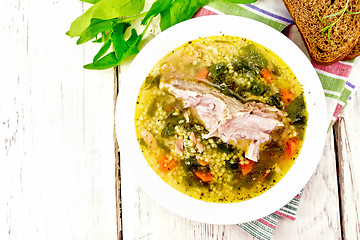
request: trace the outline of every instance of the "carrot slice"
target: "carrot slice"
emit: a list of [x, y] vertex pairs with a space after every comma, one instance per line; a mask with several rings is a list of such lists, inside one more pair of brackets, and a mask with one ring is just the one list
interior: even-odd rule
[[164, 172], [168, 172], [172, 169], [177, 165], [176, 162], [177, 161], [167, 159], [167, 157], [163, 155], [159, 159], [159, 164], [158, 166], [159, 170], [163, 171]]
[[294, 100], [294, 96], [293, 95], [289, 90], [285, 89], [281, 89], [280, 93], [282, 101], [287, 104], [288, 104]]
[[253, 161], [249, 160], [249, 163], [245, 164], [240, 164], [241, 169], [244, 176], [250, 173], [252, 170], [254, 163]]
[[201, 159], [197, 159], [198, 163], [203, 166], [204, 166], [208, 165], [208, 161], [207, 163], [206, 161]]
[[209, 71], [205, 69], [207, 68], [201, 68], [197, 74], [195, 76], [196, 79], [202, 79], [202, 80], [206, 79], [207, 76], [209, 72]]
[[210, 172], [206, 174], [202, 172], [197, 171], [194, 173], [196, 177], [200, 179], [204, 182], [208, 182], [212, 181], [213, 177]]
[[286, 158], [290, 158], [296, 153], [297, 147], [299, 143], [299, 140], [296, 138], [292, 138], [285, 141], [285, 146], [284, 153]]
[[166, 113], [167, 112], [170, 112], [173, 108], [173, 106], [171, 105], [167, 105], [165, 108]]
[[263, 69], [261, 72], [261, 76], [268, 82], [266, 83], [270, 83], [273, 79], [272, 75], [271, 74], [267, 69]]

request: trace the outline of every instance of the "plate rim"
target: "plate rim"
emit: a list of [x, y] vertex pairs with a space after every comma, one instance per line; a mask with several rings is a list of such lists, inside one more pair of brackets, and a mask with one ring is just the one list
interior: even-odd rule
[[[300, 183], [290, 189], [286, 196], [279, 199], [275, 196], [267, 193], [277, 190], [279, 184], [282, 189], [284, 180], [293, 171], [296, 161], [286, 175], [274, 186], [269, 190], [255, 198], [241, 202], [235, 203], [216, 203], [206, 202], [192, 198], [184, 194], [179, 192], [163, 181], [151, 168], [144, 159], [147, 165], [143, 170], [148, 173], [145, 175], [155, 179], [145, 181], [135, 177], [136, 181], [149, 196], [161, 205], [173, 212], [186, 218], [202, 222], [216, 224], [235, 224], [255, 220], [270, 214], [279, 209], [290, 201], [306, 184], [314, 172], [317, 166], [321, 156], [322, 150], [325, 144], [327, 119], [325, 97], [317, 74], [304, 53], [289, 39], [276, 30], [264, 24], [254, 20], [242, 17], [225, 15], [219, 15], [215, 16], [205, 16], [188, 20], [178, 24], [160, 33], [146, 45], [134, 59], [124, 76], [122, 79], [131, 78], [137, 64], [157, 47], [163, 41], [172, 36], [173, 32], [184, 34], [190, 29], [203, 25], [211, 28], [208, 36], [213, 36], [215, 31], [219, 31], [219, 24], [227, 24], [230, 22], [235, 26], [243, 24], [257, 28], [278, 37], [285, 46], [290, 46], [291, 50], [298, 54], [296, 62], [304, 64], [309, 72], [305, 74], [312, 76], [312, 77], [318, 92], [320, 85], [322, 95], [316, 94], [317, 101], [320, 111], [318, 122], [322, 122], [322, 126], [315, 126], [321, 129], [316, 137], [319, 147], [313, 151], [315, 161], [310, 165], [310, 169], [304, 172], [306, 175]], [[133, 84], [129, 80], [121, 83], [120, 90], [120, 94], [117, 100], [115, 118], [115, 128], [121, 154], [125, 159], [121, 162], [128, 165], [134, 173], [134, 164], [128, 159], [132, 157], [129, 151], [129, 140], [120, 137], [123, 131], [129, 133], [130, 128], [120, 125], [127, 122], [121, 116], [120, 112], [129, 109], [128, 102], [125, 96], [128, 92], [128, 88]], [[279, 202], [267, 208], [245, 216], [241, 214], [248, 207], [252, 207], [257, 204], [261, 203], [266, 200]], [[163, 197], [160, 193], [165, 189], [173, 197], [182, 199], [173, 203], [168, 203], [173, 198]], [[267, 46], [260, 41], [254, 41], [270, 49], [281, 58], [289, 65], [288, 61], [279, 56], [278, 52]], [[225, 28], [221, 28], [220, 34], [228, 35], [230, 27]], [[208, 212], [203, 211], [213, 208], [220, 209]], [[308, 94], [305, 94], [306, 101], [309, 109], [308, 98]], [[227, 214], [236, 215], [235, 212], [241, 216], [223, 216]], [[162, 52], [170, 47], [162, 45], [163, 47]], [[199, 32], [188, 36], [193, 36], [203, 34]], [[305, 140], [307, 139], [309, 126], [306, 131]], [[178, 43], [177, 48], [180, 46], [186, 42]], [[157, 189], [153, 189], [154, 184], [158, 185]], [[176, 43], [181, 40], [173, 39]], [[240, 208], [239, 204], [246, 205]], [[251, 204], [243, 204], [247, 202], [251, 202]], [[169, 52], [176, 48], [172, 47]], [[193, 203], [193, 207], [188, 205]], [[159, 60], [163, 58], [165, 54]]]

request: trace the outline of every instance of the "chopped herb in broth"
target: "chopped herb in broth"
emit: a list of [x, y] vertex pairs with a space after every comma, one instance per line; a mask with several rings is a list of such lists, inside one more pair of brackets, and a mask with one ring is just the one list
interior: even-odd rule
[[138, 97], [135, 120], [137, 135], [143, 154], [153, 169], [163, 180], [176, 189], [194, 198], [212, 202], [238, 202], [258, 196], [273, 186], [283, 177], [293, 164], [301, 148], [305, 133], [307, 118], [306, 104], [301, 86], [292, 72], [284, 62], [272, 52], [258, 44], [242, 38], [227, 36], [217, 36], [195, 40], [187, 43], [170, 53], [157, 64], [145, 80]]

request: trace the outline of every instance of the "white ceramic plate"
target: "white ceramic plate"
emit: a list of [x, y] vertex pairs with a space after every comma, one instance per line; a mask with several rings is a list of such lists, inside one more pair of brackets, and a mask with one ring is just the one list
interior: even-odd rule
[[[148, 43], [135, 58], [126, 73], [122, 83], [116, 109], [116, 131], [123, 163], [128, 165], [135, 174], [134, 177], [143, 190], [155, 200], [166, 208], [179, 215], [198, 221], [215, 224], [233, 224], [256, 220], [277, 210], [290, 201], [305, 185], [315, 170], [322, 152], [326, 135], [326, 108], [323, 90], [317, 75], [309, 61], [300, 49], [290, 40], [279, 32], [268, 26], [256, 21], [240, 17], [224, 16], [209, 16], [192, 19], [176, 25], [161, 33]], [[176, 190], [163, 181], [151, 168], [142, 154], [136, 138], [134, 119], [136, 101], [139, 90], [144, 80], [156, 63], [172, 50], [191, 40], [201, 37], [220, 35], [222, 34], [243, 37], [256, 42], [271, 50], [283, 59], [293, 71], [303, 87], [309, 116], [305, 139], [300, 153], [294, 164], [282, 180], [269, 190], [257, 197], [246, 201], [235, 203], [211, 203], [192, 198]]]

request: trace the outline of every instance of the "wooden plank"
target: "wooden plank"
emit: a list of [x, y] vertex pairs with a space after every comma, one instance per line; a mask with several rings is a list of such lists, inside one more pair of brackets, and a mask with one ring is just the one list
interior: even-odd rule
[[[360, 211], [359, 200], [360, 202], [359, 193], [359, 187], [357, 181], [360, 180], [359, 170], [353, 160], [352, 155], [356, 155], [352, 153], [352, 151], [349, 139], [349, 130], [347, 129], [349, 125], [342, 116], [335, 125], [335, 131], [337, 147], [337, 152], [338, 166], [339, 172], [338, 172], [340, 197], [341, 223], [342, 227], [343, 239], [357, 239], [360, 235]], [[355, 128], [352, 126], [348, 128]]]
[[[343, 238], [348, 240], [353, 239], [360, 239], [360, 165], [358, 162], [360, 158], [360, 124], [359, 126], [360, 118], [360, 95], [358, 91], [345, 110], [343, 116], [334, 128], [336, 137], [338, 166], [339, 170], [339, 188], [341, 195], [341, 214]], [[358, 59], [351, 76], [357, 83], [357, 85], [360, 84], [360, 62]]]
[[93, 46], [76, 46], [75, 40], [64, 35], [71, 23], [84, 9], [84, 5], [79, 1], [59, 0], [55, 1], [35, 0], [22, 0], [16, 1], [2, 0], [0, 28], [1, 38], [0, 51], [5, 61], [1, 61], [0, 94], [0, 161], [0, 187], [2, 191], [0, 198], [0, 239], [116, 239], [116, 227], [114, 165], [115, 161], [113, 131], [114, 121], [113, 70], [99, 72], [83, 71], [82, 65], [90, 61], [96, 50]]

